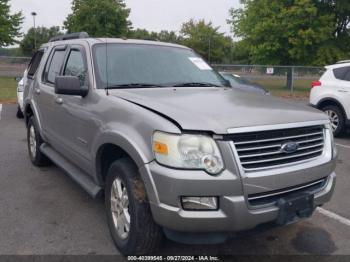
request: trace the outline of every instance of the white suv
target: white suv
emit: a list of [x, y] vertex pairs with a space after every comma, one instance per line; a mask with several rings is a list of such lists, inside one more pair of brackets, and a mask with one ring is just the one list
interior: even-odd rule
[[310, 94], [310, 104], [315, 107], [325, 112], [330, 118], [335, 136], [339, 136], [345, 129], [345, 127], [350, 125], [350, 61], [343, 61], [329, 66], [325, 66], [326, 70], [319, 80], [312, 82], [312, 88]]

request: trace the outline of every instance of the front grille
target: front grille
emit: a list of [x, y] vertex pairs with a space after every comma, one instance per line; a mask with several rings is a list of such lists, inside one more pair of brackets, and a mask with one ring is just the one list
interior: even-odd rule
[[327, 182], [327, 178], [323, 178], [323, 179], [292, 187], [290, 187], [278, 190], [261, 193], [248, 195], [248, 201], [251, 206], [259, 206], [263, 205], [276, 203], [280, 198], [287, 197], [292, 194], [295, 194], [304, 192], [315, 193], [320, 190], [325, 186]]
[[[322, 154], [324, 146], [324, 126], [310, 126], [312, 127], [307, 127], [284, 129], [280, 130], [252, 132], [239, 134], [231, 134], [228, 138], [234, 143], [242, 166], [246, 171], [257, 171], [270, 168], [278, 168], [289, 164], [316, 158]], [[296, 151], [292, 153], [283, 152], [282, 147], [283, 143], [294, 142], [298, 144], [298, 147]]]

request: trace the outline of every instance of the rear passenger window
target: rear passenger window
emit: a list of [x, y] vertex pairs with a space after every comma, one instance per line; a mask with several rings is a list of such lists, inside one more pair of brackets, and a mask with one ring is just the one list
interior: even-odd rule
[[42, 50], [38, 50], [40, 51], [36, 52], [32, 58], [28, 67], [28, 75], [27, 73], [28, 78], [33, 78], [33, 77], [37, 70], [40, 64], [42, 57], [44, 53], [44, 51]]
[[344, 80], [346, 81], [350, 81], [350, 67], [349, 70], [348, 69], [344, 76]]
[[60, 73], [62, 67], [63, 61], [65, 57], [65, 50], [55, 50], [50, 63], [47, 69], [46, 74], [46, 81], [53, 84], [55, 83], [55, 79]]
[[78, 50], [72, 50], [69, 55], [64, 71], [64, 75], [69, 76], [76, 76], [79, 78], [81, 86], [85, 85], [86, 73], [86, 69], [83, 56], [81, 52]]
[[335, 78], [340, 79], [338, 80], [343, 80], [350, 81], [350, 67], [343, 67], [339, 68], [333, 69], [333, 71]]

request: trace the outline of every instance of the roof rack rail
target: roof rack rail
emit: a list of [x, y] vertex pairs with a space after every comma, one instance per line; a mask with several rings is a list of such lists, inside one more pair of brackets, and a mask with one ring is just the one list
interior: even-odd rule
[[78, 39], [85, 38], [89, 38], [89, 37], [88, 33], [84, 32], [78, 32], [76, 33], [72, 33], [68, 34], [60, 35], [53, 37], [48, 41], [50, 42], [61, 41], [65, 40]]
[[349, 63], [350, 63], [350, 60], [344, 60], [336, 62], [336, 64]]

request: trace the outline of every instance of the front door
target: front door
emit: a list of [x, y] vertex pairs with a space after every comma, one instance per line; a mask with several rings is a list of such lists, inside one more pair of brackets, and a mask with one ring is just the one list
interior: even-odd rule
[[[56, 120], [52, 124], [55, 130], [56, 136], [65, 149], [64, 155], [69, 157], [69, 160], [78, 165], [88, 173], [91, 173], [91, 157], [89, 149], [93, 135], [91, 131], [96, 122], [91, 114], [91, 92], [86, 97], [67, 95], [55, 95], [55, 103], [54, 107]], [[79, 45], [73, 45], [68, 47], [67, 54], [62, 71], [62, 75], [71, 76], [77, 76], [80, 80], [81, 87], [92, 86], [89, 84], [88, 69], [86, 59], [86, 53], [84, 47]]]

